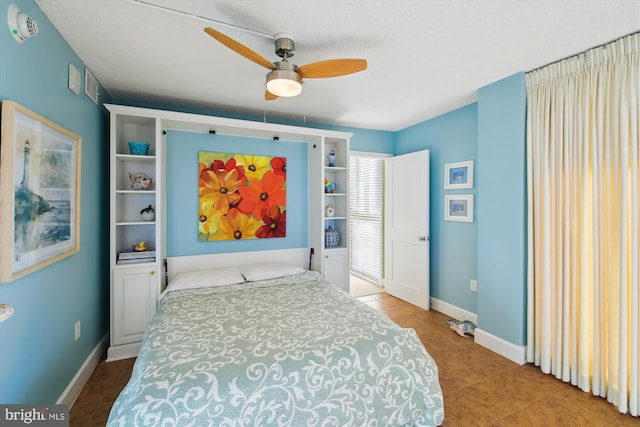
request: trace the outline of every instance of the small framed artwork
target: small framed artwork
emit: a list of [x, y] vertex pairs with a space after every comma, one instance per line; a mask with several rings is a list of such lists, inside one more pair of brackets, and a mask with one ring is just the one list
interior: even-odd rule
[[473, 160], [468, 161], [445, 164], [444, 173], [444, 189], [462, 189], [473, 188]]
[[448, 221], [473, 222], [474, 214], [474, 195], [445, 195], [444, 219]]
[[78, 252], [80, 243], [79, 229], [80, 209], [81, 138], [56, 124], [11, 101], [2, 101], [2, 123], [0, 153], [0, 180], [3, 190], [0, 195], [0, 282], [9, 282]]

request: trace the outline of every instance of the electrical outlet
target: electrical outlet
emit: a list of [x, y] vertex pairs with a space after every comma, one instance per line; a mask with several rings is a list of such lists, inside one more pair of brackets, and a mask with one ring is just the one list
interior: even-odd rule
[[470, 290], [473, 292], [477, 292], [477, 288], [478, 284], [477, 285], [477, 280], [471, 280], [470, 283]]
[[78, 341], [81, 335], [81, 322], [79, 321], [78, 320], [75, 324], [75, 341]]

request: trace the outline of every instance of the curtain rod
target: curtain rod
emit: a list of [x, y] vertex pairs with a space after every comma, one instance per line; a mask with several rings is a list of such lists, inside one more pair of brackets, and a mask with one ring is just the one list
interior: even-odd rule
[[567, 59], [573, 58], [582, 55], [591, 50], [601, 48], [605, 48], [609, 45], [625, 38], [635, 35], [640, 35], [640, 31], [631, 33], [602, 44], [591, 47], [576, 54], [557, 60], [548, 63], [544, 65], [528, 71], [525, 73], [527, 74], [537, 70], [539, 70], [553, 64], [561, 62]]

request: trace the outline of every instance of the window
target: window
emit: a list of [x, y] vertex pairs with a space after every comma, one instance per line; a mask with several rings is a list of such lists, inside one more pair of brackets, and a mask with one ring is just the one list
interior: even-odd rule
[[352, 152], [350, 157], [349, 180], [349, 218], [350, 272], [380, 285], [382, 281], [383, 249], [383, 174], [384, 160], [381, 156], [374, 153], [356, 153]]

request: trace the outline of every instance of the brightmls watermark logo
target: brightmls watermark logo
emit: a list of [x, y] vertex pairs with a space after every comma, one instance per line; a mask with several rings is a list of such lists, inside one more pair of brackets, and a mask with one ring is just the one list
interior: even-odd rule
[[0, 405], [0, 426], [4, 427], [23, 426], [52, 427], [69, 427], [69, 405]]

